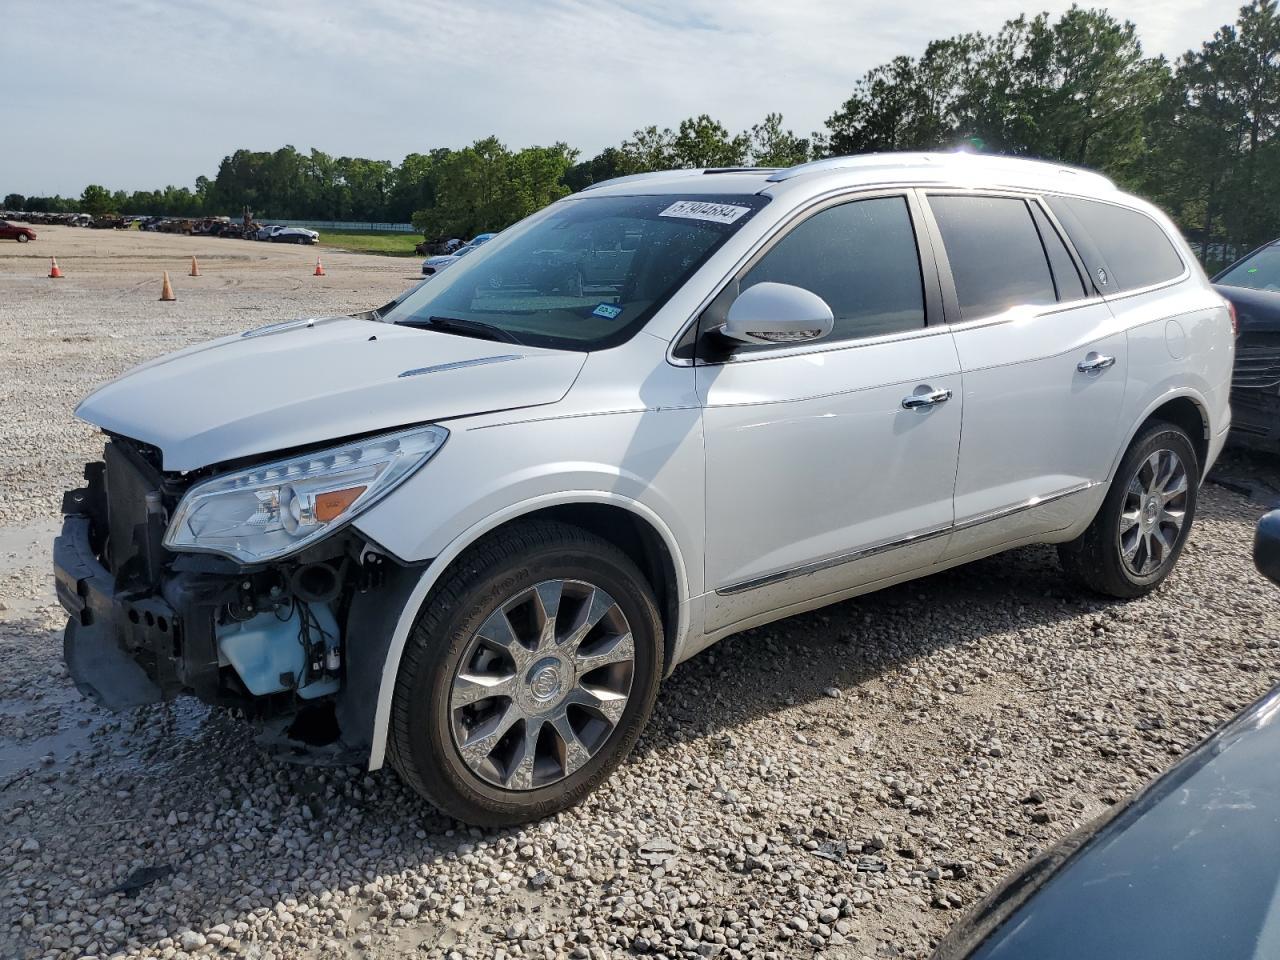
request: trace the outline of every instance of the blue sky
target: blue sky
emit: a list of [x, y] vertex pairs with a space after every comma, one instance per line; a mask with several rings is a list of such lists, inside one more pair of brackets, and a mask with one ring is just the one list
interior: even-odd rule
[[[112, 0], [108, 2], [1, 0], [0, 31], [6, 51], [5, 81], [0, 86], [0, 124], [24, 149], [0, 153], [0, 192], [77, 194], [90, 181], [128, 190], [192, 184], [197, 174], [213, 175], [222, 156], [239, 146], [271, 150], [284, 144], [397, 162], [408, 152], [465, 144], [494, 132], [512, 147], [564, 140], [590, 154], [647, 124], [670, 125], [706, 111], [736, 131], [774, 110], [799, 134], [816, 130], [847, 96], [858, 74], [898, 54], [918, 54], [928, 40], [971, 30], [992, 30], [1019, 11], [1064, 11], [1070, 1], [975, 0], [942, 6], [935, 0], [896, 0], [892, 3], [831, 0], [490, 0], [189, 0]], [[1199, 44], [1236, 13], [1230, 0], [1167, 0], [1109, 6], [1114, 15], [1135, 20], [1147, 50], [1174, 56]]]

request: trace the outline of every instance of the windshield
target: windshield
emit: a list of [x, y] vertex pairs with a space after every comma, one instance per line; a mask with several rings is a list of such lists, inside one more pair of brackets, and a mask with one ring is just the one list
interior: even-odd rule
[[1254, 289], [1280, 292], [1280, 243], [1274, 243], [1261, 249], [1229, 269], [1217, 278], [1216, 282], [1221, 284]]
[[701, 264], [768, 201], [756, 195], [664, 196], [586, 197], [550, 207], [497, 236], [399, 303], [384, 319], [389, 322], [447, 329], [442, 320], [495, 330], [505, 338], [522, 344], [587, 351], [618, 345], [633, 336]]

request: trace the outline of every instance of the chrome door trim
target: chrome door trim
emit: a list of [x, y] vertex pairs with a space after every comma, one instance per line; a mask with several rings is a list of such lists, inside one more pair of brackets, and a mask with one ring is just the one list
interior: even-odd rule
[[1095, 488], [1103, 484], [1103, 481], [1089, 481], [1040, 497], [1033, 497], [1026, 501], [1017, 504], [976, 515], [956, 522], [953, 527], [953, 531], [963, 531], [993, 521], [1003, 519], [1011, 515], [1040, 507]]
[[814, 573], [913, 544], [927, 541], [951, 533], [952, 525], [948, 525], [908, 535], [904, 537], [872, 545], [852, 552], [826, 558], [797, 567], [765, 575], [716, 589], [716, 593], [722, 596], [734, 595]]
[[715, 592], [721, 596], [731, 596], [768, 586], [874, 556], [1002, 519], [1015, 514], [1040, 507], [1092, 489], [1102, 485], [1102, 481], [1092, 481], [1078, 484], [1045, 496], [1031, 498], [1023, 502], [974, 516], [943, 526], [914, 533], [904, 537], [871, 545], [854, 551], [833, 556], [796, 567], [717, 588]]

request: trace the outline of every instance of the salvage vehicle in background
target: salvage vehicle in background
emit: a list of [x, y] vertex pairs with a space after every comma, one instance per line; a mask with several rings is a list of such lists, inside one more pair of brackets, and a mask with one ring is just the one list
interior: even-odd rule
[[84, 399], [76, 415], [105, 431], [104, 459], [86, 466], [87, 486], [68, 492], [54, 558], [69, 672], [81, 690], [114, 709], [186, 694], [246, 711], [271, 749], [379, 769], [388, 758], [414, 790], [463, 821], [496, 826], [545, 816], [582, 800], [632, 749], [669, 670], [719, 639], [755, 626], [1029, 543], [1055, 543], [1068, 576], [1103, 595], [1131, 599], [1157, 588], [1172, 571], [1194, 522], [1199, 486], [1226, 439], [1234, 340], [1229, 313], [1166, 216], [1095, 174], [1058, 165], [977, 155], [901, 154], [828, 159], [783, 170], [680, 170], [599, 183], [539, 211], [365, 319], [333, 317], [277, 323], [148, 362]]
[[268, 234], [266, 238], [271, 242], [282, 243], [311, 244], [319, 243], [319, 232], [301, 227], [275, 225], [268, 228]]
[[421, 272], [425, 276], [433, 276], [457, 261], [457, 259], [470, 253], [497, 235], [496, 233], [483, 233], [477, 235], [471, 240], [459, 247], [453, 253], [430, 256], [424, 261]]
[[11, 223], [8, 221], [0, 220], [0, 239], [10, 239], [15, 240], [20, 243], [24, 243], [37, 238], [36, 233], [31, 228]]
[[1235, 370], [1231, 399], [1233, 411], [1232, 443], [1280, 455], [1280, 243], [1279, 239], [1260, 247], [1224, 270], [1213, 279], [1216, 289], [1233, 305], [1238, 325]]
[[[1033, 957], [1039, 960], [1250, 960], [1280, 956], [1280, 766], [1280, 687], [1275, 688], [1207, 739], [1164, 776], [1039, 857], [1008, 879], [950, 930], [934, 954], [934, 960], [990, 960]], [[1280, 585], [1280, 511], [1274, 511], [1259, 524], [1254, 554], [1259, 571]]]

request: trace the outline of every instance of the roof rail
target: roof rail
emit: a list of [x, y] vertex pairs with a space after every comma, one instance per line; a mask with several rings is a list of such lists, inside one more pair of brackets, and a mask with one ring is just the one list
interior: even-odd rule
[[739, 173], [756, 174], [773, 173], [785, 169], [775, 166], [734, 166], [730, 167], [723, 167], [703, 168], [702, 173], [706, 175], [721, 174], [732, 174]]
[[602, 186], [641, 181], [653, 178], [667, 178], [674, 177], [745, 173], [750, 174], [768, 174], [783, 170], [779, 167], [734, 166], [736, 167], [687, 168], [675, 168], [623, 176], [597, 182], [584, 187], [582, 193]]
[[1100, 187], [1115, 189], [1114, 181], [1101, 174], [1086, 169], [1048, 161], [956, 150], [949, 152], [887, 152], [835, 157], [800, 164], [777, 172], [767, 178], [769, 182], [781, 182], [812, 173], [849, 169], [901, 168], [905, 166], [941, 168], [959, 166], [974, 169], [1011, 172], [1033, 170], [1045, 176], [1076, 176], [1090, 180]]
[[700, 167], [690, 169], [680, 169], [646, 172], [618, 177], [596, 182], [584, 187], [581, 192], [585, 192], [608, 185], [614, 185], [675, 176], [701, 176], [704, 171]]

